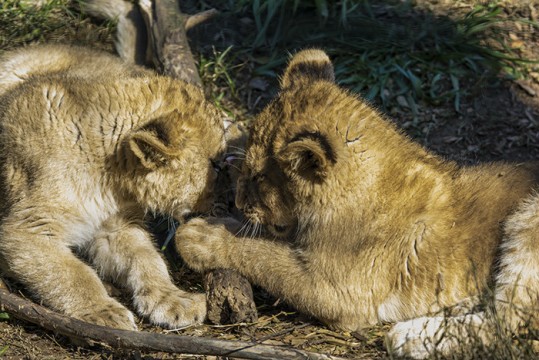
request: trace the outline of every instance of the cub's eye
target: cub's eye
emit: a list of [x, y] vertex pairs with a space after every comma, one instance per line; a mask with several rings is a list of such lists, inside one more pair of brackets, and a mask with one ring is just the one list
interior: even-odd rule
[[266, 181], [266, 175], [264, 174], [258, 174], [254, 176], [254, 180], [259, 183], [264, 181], [265, 179]]

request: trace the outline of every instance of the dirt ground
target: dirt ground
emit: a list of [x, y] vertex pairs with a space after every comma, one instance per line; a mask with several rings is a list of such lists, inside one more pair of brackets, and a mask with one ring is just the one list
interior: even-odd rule
[[[531, 74], [527, 79], [518, 81], [505, 80], [501, 78], [483, 84], [479, 87], [472, 83], [462, 85], [470, 90], [461, 101], [460, 112], [455, 111], [452, 103], [437, 105], [421, 104], [417, 118], [412, 120], [410, 112], [399, 110], [389, 110], [389, 115], [407, 134], [438, 154], [465, 164], [498, 160], [522, 161], [539, 158], [539, 78]], [[232, 340], [237, 339], [280, 345], [289, 345], [301, 349], [356, 359], [379, 359], [388, 357], [383, 345], [383, 337], [389, 326], [385, 325], [366, 330], [361, 333], [347, 333], [330, 331], [315, 320], [303, 316], [260, 289], [254, 289], [260, 318], [257, 323], [222, 326], [203, 325], [182, 330], [176, 333], [198, 336], [210, 336], [215, 338]], [[202, 358], [185, 355], [160, 353], [144, 353], [99, 347], [91, 348], [79, 348], [71, 344], [68, 338], [43, 330], [37, 326], [11, 318], [0, 320], [0, 358], [15, 359], [167, 359]], [[246, 66], [237, 76], [244, 107], [236, 111], [247, 119], [258, 111], [263, 103], [271, 97], [271, 91], [254, 84]], [[539, 32], [528, 29], [513, 33], [513, 41], [522, 40], [525, 54], [539, 60]], [[200, 291], [200, 277], [192, 273], [177, 261], [172, 265], [174, 278], [184, 288]], [[518, 9], [533, 18], [539, 8], [539, 4], [529, 3]], [[98, 40], [101, 48], [112, 49], [110, 34], [101, 34]], [[94, 43], [95, 39], [81, 38], [80, 34], [66, 40], [81, 43]], [[141, 322], [140, 327], [146, 331], [167, 332], [162, 329], [151, 327]], [[423, 6], [441, 8], [443, 1], [427, 1]], [[207, 44], [195, 43], [193, 47], [195, 51], [203, 51]], [[99, 28], [100, 24], [89, 24], [90, 29]], [[16, 292], [22, 290], [15, 284], [11, 284]], [[65, 38], [51, 40], [66, 42]]]

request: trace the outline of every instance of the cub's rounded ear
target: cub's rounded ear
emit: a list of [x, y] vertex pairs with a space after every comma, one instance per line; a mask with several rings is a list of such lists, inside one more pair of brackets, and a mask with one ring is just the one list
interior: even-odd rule
[[337, 149], [326, 136], [318, 132], [301, 132], [294, 136], [284, 147], [278, 154], [277, 158], [283, 166], [283, 171], [293, 176], [298, 176], [306, 180], [314, 182], [322, 182], [326, 178], [334, 164], [337, 162]]
[[328, 56], [324, 51], [316, 49], [306, 49], [295, 54], [290, 61], [288, 66], [281, 80], [281, 87], [284, 88], [290, 87], [302, 80], [323, 80], [333, 82], [335, 81], [333, 66]]
[[174, 157], [178, 157], [185, 141], [189, 134], [189, 127], [181, 121], [181, 116], [176, 110], [169, 114], [152, 120], [143, 126], [132, 131], [127, 137], [124, 143], [123, 150], [117, 154], [124, 159], [117, 159], [128, 166], [135, 166], [139, 165], [148, 170], [155, 170], [161, 166], [166, 165], [168, 161]]

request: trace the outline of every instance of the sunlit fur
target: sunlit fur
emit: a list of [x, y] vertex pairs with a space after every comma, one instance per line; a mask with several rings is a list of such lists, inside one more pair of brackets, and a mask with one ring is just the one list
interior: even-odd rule
[[[162, 213], [171, 217], [209, 210], [212, 202], [212, 191], [216, 175], [212, 162], [219, 159], [224, 148], [224, 130], [218, 111], [206, 101], [200, 89], [121, 62], [116, 57], [90, 49], [60, 46], [39, 46], [6, 53], [0, 60], [0, 190], [2, 194], [0, 232], [0, 250], [5, 270], [35, 295], [37, 299], [52, 308], [77, 318], [98, 324], [127, 329], [136, 328], [132, 313], [108, 295], [98, 276], [114, 281], [131, 293], [135, 311], [153, 323], [173, 328], [201, 322], [205, 315], [205, 295], [184, 292], [173, 285], [164, 261], [156, 250], [144, 222], [145, 213]], [[81, 261], [73, 252], [79, 252], [90, 260], [90, 266]]]
[[[504, 324], [514, 331], [531, 318], [531, 327], [537, 326], [539, 283], [539, 201], [536, 192], [538, 165], [497, 163], [463, 167], [436, 156], [404, 135], [368, 103], [333, 84], [332, 64], [321, 50], [305, 50], [293, 57], [283, 77], [281, 91], [253, 123], [238, 189], [237, 204], [252, 221], [284, 229], [284, 241], [242, 238], [227, 230], [220, 220], [194, 220], [181, 229], [177, 241], [180, 252], [188, 264], [198, 270], [226, 267], [236, 269], [252, 281], [304, 312], [337, 329], [356, 330], [382, 322], [399, 322], [388, 335], [388, 345], [395, 354], [422, 358], [435, 349], [447, 354], [466, 344], [465, 336], [472, 333], [487, 343], [493, 340], [493, 324]], [[445, 321], [440, 309], [458, 304], [472, 312], [478, 298], [490, 285], [495, 293], [498, 323], [490, 312], [462, 313]], [[451, 334], [461, 338], [455, 342]]]

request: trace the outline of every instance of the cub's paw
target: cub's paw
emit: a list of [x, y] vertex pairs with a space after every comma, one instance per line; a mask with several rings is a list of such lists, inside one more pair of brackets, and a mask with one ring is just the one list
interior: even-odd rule
[[[430, 357], [434, 352], [444, 350], [440, 348], [440, 342], [438, 341], [443, 330], [441, 330], [444, 323], [444, 317], [423, 317], [397, 323], [393, 327], [386, 336], [386, 345], [389, 351], [394, 355], [398, 357], [404, 357], [416, 359], [424, 359]], [[445, 344], [446, 346], [451, 344]]]
[[204, 321], [206, 314], [206, 298], [204, 294], [197, 294], [185, 292], [174, 287], [172, 288], [165, 288], [146, 290], [141, 294], [135, 296], [135, 305], [141, 315], [145, 316], [151, 323], [157, 325], [172, 329], [180, 328], [196, 324], [200, 324]]
[[137, 330], [137, 328], [133, 314], [127, 309], [116, 301], [112, 300], [109, 302], [95, 306], [70, 314], [74, 317], [80, 320], [94, 324], [118, 329], [129, 330]]
[[397, 323], [386, 336], [386, 343], [389, 351], [398, 356], [404, 356], [416, 359], [424, 359], [435, 355], [445, 357], [458, 354], [465, 349], [470, 352], [470, 348], [478, 345], [482, 347], [487, 346], [494, 341], [496, 324], [490, 322], [485, 312], [479, 312], [462, 315], [445, 317], [443, 316], [423, 317]]
[[230, 242], [233, 236], [224, 223], [220, 222], [211, 223], [203, 219], [195, 218], [180, 227], [176, 234], [176, 248], [185, 262], [193, 269], [197, 271], [203, 271], [223, 267], [227, 267], [226, 261], [227, 242]]

